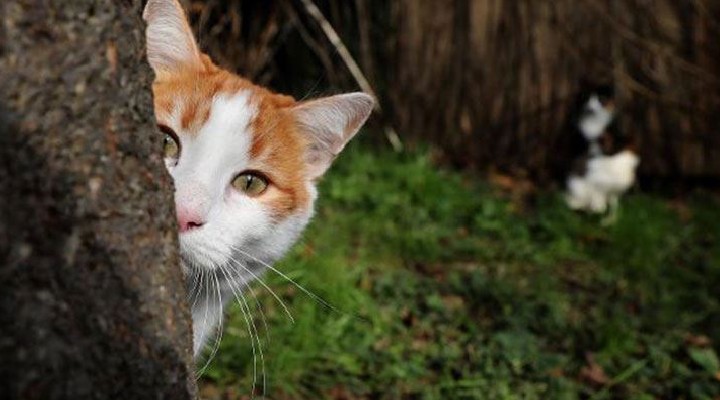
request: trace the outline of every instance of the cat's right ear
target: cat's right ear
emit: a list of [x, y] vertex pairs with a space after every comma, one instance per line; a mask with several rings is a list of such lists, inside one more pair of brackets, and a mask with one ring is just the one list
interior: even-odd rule
[[375, 102], [372, 96], [359, 92], [326, 97], [302, 102], [296, 105], [292, 109], [301, 132], [305, 135], [308, 142], [305, 156], [308, 176], [313, 180], [318, 179], [327, 170], [334, 159], [342, 150], [350, 139], [355, 135], [368, 118], [373, 109]]
[[143, 13], [143, 19], [147, 22], [146, 36], [148, 61], [155, 72], [157, 76], [176, 73], [183, 70], [202, 69], [202, 57], [182, 7], [177, 0], [148, 0]]

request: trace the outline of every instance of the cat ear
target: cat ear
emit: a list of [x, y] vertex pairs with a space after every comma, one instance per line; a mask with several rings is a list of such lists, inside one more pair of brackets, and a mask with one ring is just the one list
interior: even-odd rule
[[201, 68], [202, 64], [201, 55], [184, 12], [177, 0], [148, 0], [143, 13], [143, 18], [147, 24], [146, 35], [148, 60], [156, 75], [161, 75], [165, 73], [173, 73], [185, 69]]
[[334, 159], [342, 150], [348, 141], [355, 135], [371, 113], [374, 105], [373, 97], [361, 92], [338, 95], [304, 102], [292, 107], [301, 132], [308, 138], [308, 145], [306, 149], [306, 160], [308, 167], [308, 172], [311, 179], [319, 178], [329, 167]]

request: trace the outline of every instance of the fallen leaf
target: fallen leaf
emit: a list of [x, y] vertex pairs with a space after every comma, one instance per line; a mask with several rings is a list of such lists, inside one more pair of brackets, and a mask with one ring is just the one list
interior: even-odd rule
[[608, 383], [609, 379], [604, 370], [600, 365], [596, 362], [592, 353], [587, 353], [586, 356], [587, 365], [581, 368], [580, 373], [580, 378], [585, 381], [595, 386], [602, 386]]
[[709, 347], [711, 344], [711, 340], [708, 336], [702, 335], [695, 335], [688, 332], [684, 337], [686, 343], [691, 346], [700, 347]]

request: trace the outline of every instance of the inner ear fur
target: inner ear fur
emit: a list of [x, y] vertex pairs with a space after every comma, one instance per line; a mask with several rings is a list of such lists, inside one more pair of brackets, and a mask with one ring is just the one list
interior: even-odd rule
[[323, 175], [335, 158], [366, 121], [372, 111], [374, 104], [374, 99], [365, 93], [357, 92], [356, 93], [342, 94], [299, 103], [292, 108], [300, 130], [306, 137], [308, 143], [305, 156], [309, 174], [312, 179], [316, 179]]
[[183, 8], [177, 0], [148, 0], [143, 13], [143, 19], [147, 22], [146, 35], [148, 61], [158, 77], [167, 74], [177, 73], [183, 70], [203, 69], [204, 61], [196, 42]]

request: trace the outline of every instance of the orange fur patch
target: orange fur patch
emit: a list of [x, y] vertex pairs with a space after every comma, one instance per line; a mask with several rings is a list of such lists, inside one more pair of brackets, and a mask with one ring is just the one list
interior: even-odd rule
[[298, 207], [309, 207], [309, 194], [305, 185], [305, 150], [306, 142], [299, 132], [294, 118], [288, 108], [296, 103], [291, 97], [265, 92], [254, 98], [259, 101], [256, 105], [258, 110], [257, 114], [251, 125], [251, 130], [254, 134], [250, 154], [252, 163], [258, 163], [260, 171], [266, 172], [273, 183], [284, 195], [280, 196], [268, 196], [262, 200], [273, 210], [276, 217], [283, 218], [289, 215]]

